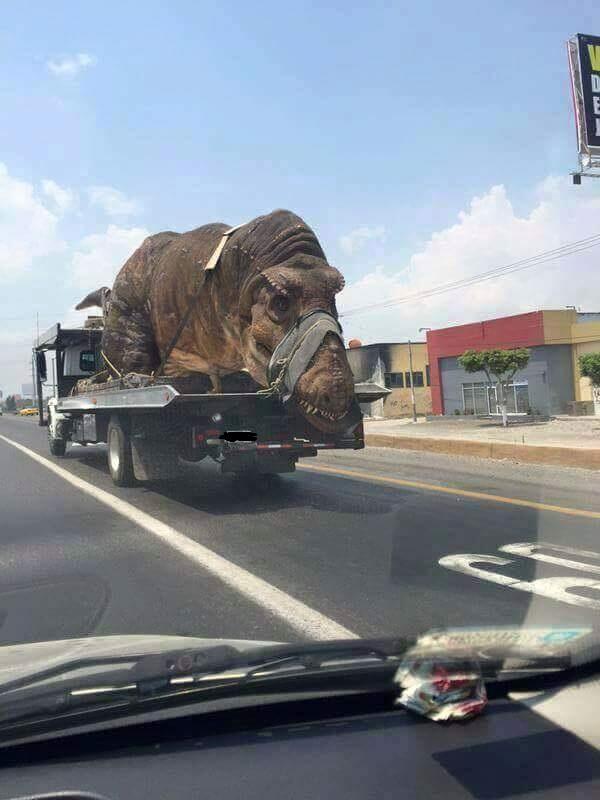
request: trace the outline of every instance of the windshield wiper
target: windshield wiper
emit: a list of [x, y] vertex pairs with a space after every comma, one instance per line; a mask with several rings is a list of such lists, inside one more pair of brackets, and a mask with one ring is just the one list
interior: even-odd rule
[[120, 698], [130, 704], [158, 698], [168, 698], [191, 690], [202, 696], [212, 696], [215, 690], [221, 693], [240, 692], [243, 684], [272, 683], [288, 678], [293, 680], [286, 690], [291, 690], [293, 682], [303, 678], [334, 676], [338, 679], [378, 669], [377, 683], [381, 683], [383, 666], [385, 681], [393, 688], [391, 681], [401, 659], [415, 641], [406, 639], [387, 639], [383, 640], [357, 640], [261, 646], [241, 652], [228, 644], [202, 649], [183, 648], [158, 654], [116, 657], [112, 656], [75, 658], [0, 685], [0, 724], [25, 716], [44, 714], [57, 714], [85, 705], [109, 704]]
[[[133, 654], [98, 656], [81, 656], [65, 660], [51, 666], [0, 684], [0, 703], [6, 694], [23, 688], [30, 687], [80, 671], [94, 670], [94, 674], [78, 676], [77, 683], [97, 682], [99, 678], [109, 681], [133, 681], [170, 676], [190, 670], [196, 665], [205, 664], [207, 668], [222, 668], [235, 658], [240, 656], [240, 651], [229, 645], [223, 645], [202, 649], [180, 648], [162, 653], [137, 656]], [[107, 667], [103, 672], [99, 669], [103, 667]]]

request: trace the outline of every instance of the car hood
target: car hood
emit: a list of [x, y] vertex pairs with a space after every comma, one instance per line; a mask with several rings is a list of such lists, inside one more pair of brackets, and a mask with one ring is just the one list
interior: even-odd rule
[[132, 656], [132, 660], [140, 656], [159, 653], [171, 650], [185, 648], [201, 649], [221, 645], [228, 645], [241, 652], [260, 646], [278, 643], [267, 641], [203, 638], [165, 635], [112, 635], [106, 636], [40, 642], [6, 646], [0, 647], [0, 686], [17, 678], [25, 678], [30, 674], [35, 674], [42, 670], [60, 666], [76, 659]]

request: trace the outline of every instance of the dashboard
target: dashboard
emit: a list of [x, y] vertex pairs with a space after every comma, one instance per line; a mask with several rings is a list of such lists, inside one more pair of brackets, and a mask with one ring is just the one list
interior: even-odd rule
[[[458, 800], [465, 798], [536, 800], [600, 797], [600, 751], [596, 745], [556, 721], [559, 692], [539, 703], [530, 695], [492, 700], [481, 716], [464, 724], [437, 724], [403, 711], [376, 710], [372, 713], [336, 713], [335, 707], [313, 704], [309, 712], [256, 710], [251, 724], [238, 712], [231, 712], [226, 727], [213, 715], [197, 715], [136, 730], [125, 728], [96, 735], [55, 739], [51, 747], [35, 745], [0, 751], [0, 800], [40, 797], [76, 800], [97, 796], [110, 800], [210, 798], [260, 800], [267, 798], [319, 798], [351, 800], [355, 798], [412, 798]], [[598, 696], [598, 681], [590, 688]], [[235, 731], [236, 719], [244, 729]]]

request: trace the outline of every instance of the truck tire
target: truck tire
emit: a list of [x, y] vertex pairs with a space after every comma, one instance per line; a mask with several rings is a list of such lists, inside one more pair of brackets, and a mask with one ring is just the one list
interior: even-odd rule
[[133, 470], [131, 446], [131, 440], [129, 434], [124, 428], [117, 417], [112, 417], [108, 425], [107, 434], [108, 456], [108, 462], [109, 470], [113, 483], [117, 486], [132, 486], [135, 482], [135, 478]]
[[66, 453], [66, 448], [67, 442], [63, 439], [55, 438], [50, 435], [50, 430], [48, 430], [48, 435], [49, 449], [52, 456], [59, 457], [64, 457]]
[[55, 436], [52, 434], [61, 432], [61, 425], [54, 425], [51, 415], [53, 410], [49, 407], [48, 412], [48, 420], [47, 433], [50, 454], [56, 457], [64, 457], [66, 452], [67, 440], [59, 436]]

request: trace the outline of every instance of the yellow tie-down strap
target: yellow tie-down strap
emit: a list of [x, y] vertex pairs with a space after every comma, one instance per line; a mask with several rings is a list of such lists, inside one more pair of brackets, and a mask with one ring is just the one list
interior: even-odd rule
[[218, 265], [221, 255], [230, 235], [247, 223], [242, 223], [226, 231], [223, 235], [216, 248], [213, 252], [210, 258], [204, 267], [204, 271], [214, 270]]

